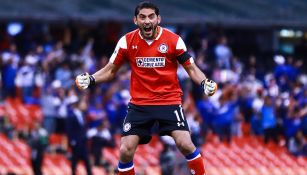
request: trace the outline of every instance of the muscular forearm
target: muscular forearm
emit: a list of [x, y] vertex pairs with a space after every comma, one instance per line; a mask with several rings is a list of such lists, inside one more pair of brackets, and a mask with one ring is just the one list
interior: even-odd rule
[[92, 75], [89, 75], [87, 72], [79, 75], [77, 76], [75, 81], [78, 88], [83, 90], [89, 88], [87, 87], [93, 86], [97, 83], [102, 83], [110, 80], [114, 78], [118, 68], [117, 66], [110, 62], [107, 65]]
[[185, 67], [186, 70], [189, 75], [194, 82], [200, 84], [205, 94], [209, 96], [213, 96], [217, 89], [217, 84], [212, 80], [207, 79], [204, 73], [193, 63]]
[[200, 85], [202, 81], [206, 79], [206, 77], [204, 73], [194, 64], [190, 64], [192, 65], [189, 65], [186, 67], [185, 68], [191, 79], [196, 83]]
[[101, 83], [106, 82], [111, 80], [115, 77], [117, 70], [116, 66], [114, 64], [110, 63], [108, 63], [105, 67], [101, 69], [92, 75], [95, 79], [96, 84], [97, 83]]
[[113, 73], [109, 71], [107, 71], [103, 68], [104, 69], [101, 69], [92, 75], [95, 79], [96, 84], [97, 83], [101, 83], [106, 82], [113, 79], [115, 77], [115, 73]]

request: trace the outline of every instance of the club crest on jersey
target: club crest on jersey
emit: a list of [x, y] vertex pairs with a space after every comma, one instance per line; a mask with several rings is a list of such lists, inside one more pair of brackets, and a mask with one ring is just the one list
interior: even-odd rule
[[137, 67], [148, 68], [165, 67], [165, 57], [137, 57], [136, 60]]
[[131, 124], [129, 123], [125, 123], [127, 124], [124, 124], [123, 128], [124, 132], [128, 132], [131, 128]]
[[159, 45], [158, 50], [158, 51], [162, 53], [166, 53], [168, 50], [168, 46], [165, 44], [163, 43]]

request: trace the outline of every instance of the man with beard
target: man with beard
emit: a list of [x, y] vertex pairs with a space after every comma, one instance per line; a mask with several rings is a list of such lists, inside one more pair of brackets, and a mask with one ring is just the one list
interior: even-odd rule
[[206, 77], [195, 64], [193, 59], [189, 54], [183, 41], [179, 36], [166, 29], [159, 26], [161, 19], [158, 7], [150, 2], [141, 2], [135, 9], [134, 23], [139, 28], [127, 34], [120, 39], [107, 65], [92, 75], [86, 73], [76, 76], [76, 85], [81, 89], [85, 89], [98, 83], [102, 83], [111, 80], [115, 75], [121, 65], [127, 60], [131, 67], [131, 76], [130, 93], [132, 97], [128, 106], [128, 112], [123, 124], [122, 139], [121, 137], [119, 162], [118, 167], [119, 175], [135, 175], [133, 159], [138, 144], [147, 144], [151, 139], [151, 129], [155, 123], [158, 123], [159, 135], [170, 135], [174, 140], [178, 148], [188, 161], [188, 165], [193, 175], [204, 175], [205, 171], [203, 161], [200, 152], [194, 145], [191, 140], [189, 129], [182, 108], [182, 91], [179, 86], [177, 74], [178, 63], [182, 64], [192, 80], [200, 85], [206, 95], [211, 96], [216, 92], [217, 84], [213, 81], [206, 78]]

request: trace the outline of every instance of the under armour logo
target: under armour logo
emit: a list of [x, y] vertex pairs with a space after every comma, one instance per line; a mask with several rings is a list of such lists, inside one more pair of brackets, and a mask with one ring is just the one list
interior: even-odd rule
[[183, 126], [184, 126], [184, 122], [177, 122], [178, 127]]
[[132, 49], [137, 49], [137, 45], [132, 45]]

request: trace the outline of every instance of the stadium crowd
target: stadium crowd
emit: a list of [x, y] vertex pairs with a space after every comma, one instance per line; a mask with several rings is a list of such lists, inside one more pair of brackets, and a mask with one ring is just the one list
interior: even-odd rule
[[[112, 137], [120, 131], [126, 112], [126, 107], [130, 97], [128, 90], [129, 86], [130, 70], [128, 66], [123, 67], [115, 80], [105, 84], [101, 84], [83, 93], [77, 89], [74, 83], [75, 76], [83, 72], [93, 73], [106, 64], [121, 32], [121, 27], [115, 24], [110, 24], [96, 29], [80, 30], [75, 27], [66, 27], [50, 30], [45, 26], [38, 28], [30, 25], [19, 34], [12, 36], [2, 26], [0, 34], [1, 101], [2, 105], [7, 98], [19, 98], [26, 104], [35, 104], [41, 107], [43, 114], [43, 121], [32, 128], [41, 128], [45, 132], [39, 132], [44, 138], [53, 133], [67, 134], [67, 119], [73, 106], [86, 114], [83, 119], [87, 130], [86, 140], [95, 140], [91, 151], [95, 156], [95, 165], [106, 164], [100, 161], [101, 148], [115, 146]], [[261, 55], [251, 55], [247, 58], [240, 58], [240, 53], [233, 53], [231, 44], [227, 43], [227, 36], [221, 35], [213, 40], [205, 35], [195, 36], [194, 30], [182, 29], [177, 31], [186, 42], [188, 49], [203, 72], [217, 82], [219, 86], [217, 94], [209, 98], [202, 93], [200, 87], [192, 83], [181, 66], [178, 70], [178, 77], [184, 93], [184, 107], [192, 135], [193, 142], [198, 146], [205, 144], [207, 135], [212, 133], [218, 136], [219, 140], [227, 143], [231, 143], [232, 136], [241, 136], [247, 132], [253, 135], [263, 137], [264, 143], [274, 142], [282, 146], [286, 146], [291, 153], [297, 156], [307, 156], [307, 75], [303, 67], [306, 57], [298, 58], [294, 55], [271, 55], [272, 66], [268, 67]], [[31, 132], [17, 131], [10, 125], [5, 116], [1, 116], [1, 131], [11, 137], [13, 132], [19, 132], [19, 136], [25, 138], [34, 149], [36, 134], [35, 129]], [[43, 149], [49, 149], [44, 139], [41, 139]], [[249, 126], [248, 130], [241, 129], [245, 126]]]

